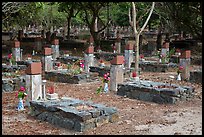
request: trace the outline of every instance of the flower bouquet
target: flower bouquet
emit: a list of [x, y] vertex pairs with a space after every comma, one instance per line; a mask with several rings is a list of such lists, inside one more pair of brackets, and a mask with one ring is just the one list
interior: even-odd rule
[[105, 66], [105, 64], [103, 60], [101, 60], [100, 59], [99, 64], [100, 62], [99, 67], [104, 68]]
[[9, 64], [11, 65], [15, 64], [15, 61], [13, 56], [11, 52], [9, 55], [8, 53]]
[[177, 71], [177, 80], [181, 80], [181, 74], [184, 68], [182, 67], [184, 66], [179, 66], [179, 67]]
[[[109, 90], [108, 85], [108, 84], [110, 80], [110, 75], [111, 74], [107, 73], [105, 74], [104, 75], [104, 76], [102, 80], [102, 81], [104, 85], [104, 88], [103, 89], [106, 94]], [[102, 92], [102, 88], [103, 86], [100, 86], [97, 90], [97, 94], [100, 94], [98, 93]]]
[[84, 60], [80, 60], [80, 71], [83, 71], [84, 69], [84, 63], [85, 61]]
[[144, 58], [144, 55], [142, 54], [140, 54], [140, 60], [142, 61], [146, 60]]
[[24, 87], [20, 87], [19, 91], [16, 93], [16, 97], [20, 100], [19, 101], [17, 108], [18, 111], [25, 110], [24, 107], [23, 103], [23, 99], [27, 96], [27, 93], [24, 91], [26, 91]]

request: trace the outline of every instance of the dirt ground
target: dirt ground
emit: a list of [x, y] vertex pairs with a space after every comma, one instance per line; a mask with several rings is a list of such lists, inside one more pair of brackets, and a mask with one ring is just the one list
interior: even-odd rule
[[[80, 84], [54, 83], [50, 81], [47, 81], [47, 86], [55, 84], [56, 91], [60, 97], [66, 96], [80, 99], [86, 101], [90, 100], [96, 103], [100, 103], [106, 105], [110, 107], [116, 107], [118, 111], [119, 116], [119, 120], [114, 123], [108, 123], [96, 128], [92, 129], [82, 132], [78, 132], [58, 127], [47, 122], [38, 120], [33, 117], [29, 115], [29, 108], [26, 108], [26, 110], [21, 112], [16, 111], [18, 100], [15, 96], [16, 91], [8, 93], [2, 93], [2, 134], [5, 135], [202, 135], [202, 84], [198, 84], [182, 81], [173, 80], [168, 76], [176, 76], [176, 72], [158, 73], [148, 72], [144, 72], [139, 76], [143, 80], [148, 80], [164, 82], [170, 82], [178, 85], [187, 86], [191, 86], [195, 88], [195, 96], [192, 100], [180, 102], [178, 102], [175, 104], [159, 104], [151, 102], [147, 102], [134, 99], [130, 99], [125, 97], [119, 96], [114, 92], [103, 93], [98, 95], [95, 90], [100, 86], [101, 82], [100, 81], [96, 81], [92, 83]], [[23, 58], [27, 58], [27, 54], [23, 54]], [[199, 66], [194, 66], [190, 69], [194, 69]], [[8, 50], [4, 50], [6, 53], [3, 55], [7, 55], [7, 51]]]
[[[172, 135], [176, 134], [189, 135], [202, 135], [202, 84], [194, 84], [187, 82], [174, 80], [172, 83], [182, 85], [190, 86], [195, 87], [195, 96], [192, 100], [183, 102], [178, 102], [174, 105], [170, 104], [158, 104], [151, 102], [146, 102], [134, 99], [131, 99], [116, 95], [117, 94], [113, 92], [98, 94], [100, 95], [96, 94], [96, 90], [100, 84], [99, 80], [92, 83], [82, 84], [55, 83], [48, 81], [47, 85], [55, 84], [56, 90], [60, 97], [64, 96], [76, 98], [86, 101], [90, 100], [96, 103], [100, 103], [112, 107], [116, 107], [118, 111], [119, 117], [118, 122], [105, 124], [103, 126], [92, 129], [82, 132], [78, 132], [70, 130], [55, 126], [47, 122], [41, 121], [34, 118], [29, 115], [29, 110], [27, 107], [25, 111], [21, 112], [16, 111], [15, 107], [16, 108], [18, 101], [15, 97], [15, 92], [6, 93], [2, 93], [2, 134], [5, 135], [74, 135], [155, 135]], [[169, 82], [172, 80], [168, 77], [171, 75], [176, 76], [176, 72], [162, 73], [156, 73], [144, 72], [139, 76], [143, 79], [155, 81]]]

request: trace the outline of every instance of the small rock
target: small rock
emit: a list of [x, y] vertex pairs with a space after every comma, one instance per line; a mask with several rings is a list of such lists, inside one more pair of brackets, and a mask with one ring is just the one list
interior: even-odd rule
[[175, 132], [174, 135], [181, 135], [181, 133], [179, 132]]
[[126, 123], [129, 124], [133, 121], [130, 120], [125, 120]]

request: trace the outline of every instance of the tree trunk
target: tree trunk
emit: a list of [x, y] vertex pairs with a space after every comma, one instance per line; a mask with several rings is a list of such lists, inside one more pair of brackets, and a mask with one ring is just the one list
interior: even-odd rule
[[98, 47], [100, 44], [100, 37], [99, 36], [100, 32], [99, 34], [97, 26], [98, 20], [97, 22], [97, 17], [95, 17], [97, 16], [93, 17], [93, 20], [91, 24], [90, 32], [94, 40], [94, 47], [97, 48], [98, 48]]
[[71, 21], [71, 17], [68, 17], [67, 20], [68, 22], [67, 31], [68, 29], [67, 34], [67, 39], [70, 39], [70, 31]]
[[156, 39], [157, 46], [157, 50], [159, 50], [161, 48], [162, 44], [162, 38], [161, 29], [159, 28], [157, 36], [157, 41]]
[[137, 75], [139, 75], [138, 71], [139, 73], [139, 40], [140, 34], [135, 34], [135, 70], [133, 71], [135, 71]]
[[94, 31], [91, 35], [93, 36], [94, 42], [94, 47], [98, 48], [98, 47], [100, 44], [99, 33], [95, 32]]
[[142, 46], [143, 40], [143, 35], [140, 35], [139, 38], [139, 53], [142, 54], [143, 54], [143, 49], [142, 48], [143, 44]]

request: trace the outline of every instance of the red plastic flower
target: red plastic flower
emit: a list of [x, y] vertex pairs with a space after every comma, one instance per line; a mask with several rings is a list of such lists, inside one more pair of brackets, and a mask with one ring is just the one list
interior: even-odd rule
[[24, 99], [27, 95], [27, 93], [25, 93], [26, 89], [22, 86], [21, 86], [18, 92], [17, 91], [15, 95], [17, 98], [21, 98]]
[[84, 68], [84, 64], [80, 64], [80, 67], [83, 68]]
[[61, 65], [61, 63], [57, 62], [56, 65], [58, 67], [62, 66]]
[[12, 53], [10, 53], [9, 55], [8, 53], [8, 58], [11, 59], [12, 57]]
[[144, 57], [143, 53], [142, 55], [141, 53], [140, 58], [143, 59]]
[[48, 92], [49, 94], [53, 94], [55, 90], [54, 91], [54, 86], [50, 86], [49, 88], [48, 86]]
[[185, 68], [183, 66], [179, 66], [179, 70], [183, 70]]
[[101, 63], [103, 63], [103, 60], [98, 61]]
[[104, 82], [108, 83], [106, 82], [110, 81], [110, 77], [108, 76], [111, 74], [107, 73], [105, 74], [104, 75]]
[[25, 91], [25, 87], [21, 86], [19, 91]]
[[106, 79], [107, 75], [108, 74], [104, 74], [104, 79]]
[[133, 72], [132, 75], [132, 77], [136, 77], [137, 76], [136, 72]]

